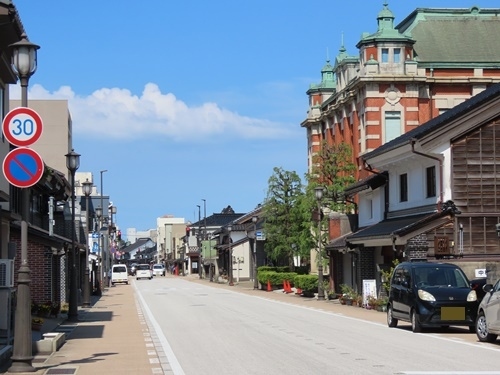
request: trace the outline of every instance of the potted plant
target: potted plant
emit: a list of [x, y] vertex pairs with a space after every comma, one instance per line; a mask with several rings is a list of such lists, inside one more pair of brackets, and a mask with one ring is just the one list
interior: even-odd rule
[[367, 308], [365, 309], [375, 309], [377, 304], [377, 298], [371, 295], [368, 297], [367, 303], [365, 307]]
[[32, 320], [32, 330], [36, 331], [40, 331], [43, 325], [45, 319], [37, 317], [33, 317]]
[[388, 311], [387, 310], [387, 304], [388, 300], [387, 297], [382, 297], [376, 300], [376, 307], [377, 311], [384, 312]]
[[348, 305], [352, 305], [353, 300], [355, 299], [357, 294], [354, 289], [350, 286], [346, 284], [341, 284], [340, 288], [341, 286], [342, 297], [345, 301], [345, 304]]

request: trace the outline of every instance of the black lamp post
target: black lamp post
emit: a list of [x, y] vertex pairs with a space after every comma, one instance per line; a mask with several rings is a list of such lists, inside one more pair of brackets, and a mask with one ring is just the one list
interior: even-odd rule
[[[22, 209], [21, 214], [22, 218], [21, 225], [21, 265], [18, 272], [17, 301], [15, 315], [15, 327], [13, 353], [11, 357], [12, 362], [9, 372], [17, 373], [22, 372], [33, 372], [37, 370], [32, 366], [32, 344], [31, 319], [30, 270], [28, 264], [28, 223], [30, 207], [30, 193], [27, 187], [21, 190], [21, 205]], [[21, 88], [21, 105], [27, 108], [28, 85], [29, 79], [36, 70], [37, 66], [37, 51], [40, 47], [32, 43], [27, 40], [27, 35], [23, 33], [21, 36], [21, 40], [9, 46], [12, 52], [12, 68], [20, 80]]]
[[[110, 249], [115, 247], [114, 246], [115, 233], [116, 231], [113, 222], [113, 217], [117, 212], [117, 207], [115, 206], [111, 203], [109, 207], [108, 206], [110, 213], [110, 224], [109, 231], [110, 245]], [[111, 258], [111, 263], [113, 264], [115, 259], [114, 258], [114, 254], [116, 254], [116, 250], [115, 248], [115, 253], [113, 253], [113, 258]], [[108, 280], [108, 285], [110, 282], [110, 280]]]
[[70, 172], [71, 178], [71, 238], [72, 248], [71, 255], [72, 259], [71, 264], [70, 287], [69, 307], [68, 314], [68, 320], [73, 322], [78, 320], [78, 294], [77, 279], [78, 281], [77, 272], [77, 268], [76, 264], [77, 254], [75, 243], [75, 173], [80, 164], [80, 155], [72, 150], [70, 153], [66, 154], [66, 164], [67, 168]]
[[97, 258], [98, 264], [98, 268], [95, 279], [95, 295], [100, 296], [102, 295], [101, 284], [101, 270], [102, 256], [101, 225], [102, 212], [102, 208], [103, 207], [99, 206], [95, 209], [95, 213], [98, 220], [98, 230], [99, 236], [98, 240], [99, 248], [99, 253]]
[[315, 188], [315, 196], [317, 200], [318, 204], [317, 208], [318, 234], [318, 299], [324, 299], [323, 280], [323, 261], [321, 245], [321, 202], [323, 195], [323, 186], [319, 186]]
[[253, 267], [253, 272], [254, 284], [253, 289], [258, 289], [257, 268], [257, 246], [256, 248], [257, 240], [257, 227], [256, 225], [258, 220], [258, 216], [252, 216], [252, 220], [254, 232], [253, 254], [253, 262], [254, 260]]
[[230, 225], [229, 224], [227, 228], [228, 232], [228, 242], [229, 246], [228, 251], [228, 270], [229, 286], [234, 286], [233, 279], [233, 272], [232, 255], [232, 251], [231, 236], [232, 226]]
[[82, 189], [84, 194], [86, 198], [86, 228], [85, 233], [86, 237], [85, 244], [86, 253], [85, 260], [85, 276], [83, 282], [83, 300], [82, 307], [91, 307], [90, 292], [90, 281], [89, 258], [89, 245], [88, 241], [89, 233], [89, 197], [92, 191], [93, 183], [87, 180], [82, 183]]

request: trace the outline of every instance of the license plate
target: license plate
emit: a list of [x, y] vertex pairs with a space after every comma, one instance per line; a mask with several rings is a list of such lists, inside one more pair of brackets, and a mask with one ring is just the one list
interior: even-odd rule
[[465, 307], [442, 307], [441, 310], [441, 320], [448, 321], [452, 321], [454, 320], [461, 321], [465, 320]]

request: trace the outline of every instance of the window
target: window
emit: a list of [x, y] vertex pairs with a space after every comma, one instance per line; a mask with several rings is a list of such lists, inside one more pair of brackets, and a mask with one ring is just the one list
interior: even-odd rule
[[427, 198], [436, 196], [436, 170], [435, 166], [426, 169], [426, 184]]
[[368, 218], [371, 219], [373, 218], [373, 201], [374, 200], [370, 199], [368, 201]]
[[382, 63], [388, 63], [389, 61], [389, 49], [385, 48], [382, 48]]
[[408, 175], [406, 174], [401, 174], [400, 177], [400, 202], [404, 202], [408, 201]]
[[401, 135], [401, 112], [397, 111], [386, 111], [385, 114], [384, 142], [385, 143], [390, 141], [396, 138]]
[[400, 55], [401, 51], [398, 47], [398, 49], [394, 49], [394, 63], [400, 63], [401, 60]]

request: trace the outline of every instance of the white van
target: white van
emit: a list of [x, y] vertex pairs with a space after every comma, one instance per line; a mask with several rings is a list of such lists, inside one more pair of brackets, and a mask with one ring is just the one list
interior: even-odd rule
[[111, 275], [111, 285], [113, 285], [116, 283], [123, 283], [128, 284], [128, 273], [127, 266], [124, 264], [115, 264], [112, 266]]

